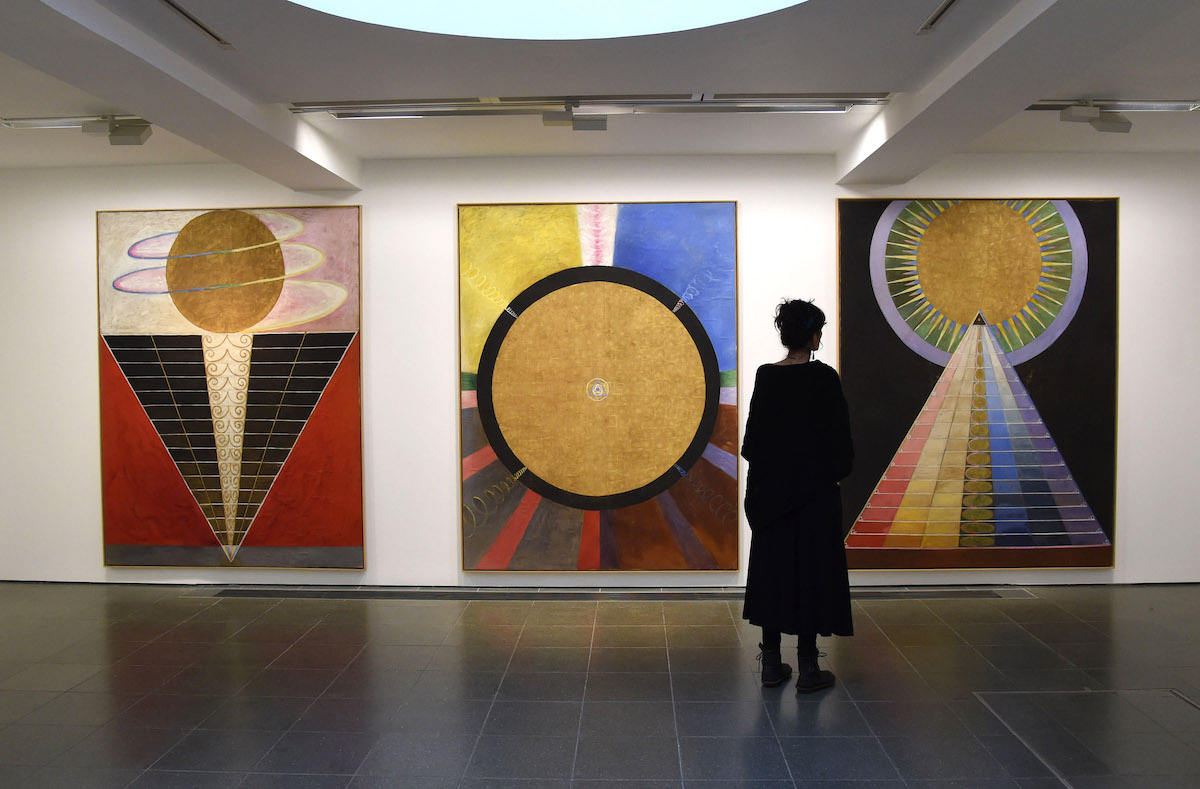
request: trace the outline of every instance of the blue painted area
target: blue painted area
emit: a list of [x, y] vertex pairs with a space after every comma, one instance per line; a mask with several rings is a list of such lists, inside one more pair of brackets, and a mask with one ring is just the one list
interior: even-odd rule
[[1035, 544], [1031, 535], [1026, 531], [1010, 533], [1006, 533], [998, 531], [995, 537], [995, 543], [997, 547], [1033, 547]]
[[[1009, 431], [1002, 397], [997, 381], [997, 372], [990, 354], [984, 353], [986, 389], [986, 398], [988, 405], [989, 437], [991, 441], [992, 478], [995, 492], [1017, 492], [1009, 490], [1010, 483], [1019, 491], [1019, 484], [1015, 483], [1018, 470], [1015, 466], [1013, 453], [1009, 445]], [[996, 535], [1011, 535], [1009, 539], [1015, 539], [1015, 535], [1029, 535], [1028, 516], [1024, 507], [1006, 507], [996, 510]], [[1008, 546], [1022, 543], [1007, 542]]]
[[736, 369], [736, 270], [735, 203], [686, 203], [652, 204], [623, 204], [619, 206], [614, 247], [614, 265], [636, 271], [656, 280], [684, 299], [702, 323], [714, 347], [720, 371]]
[[1019, 481], [1015, 479], [1004, 479], [994, 481], [994, 492], [998, 494], [1010, 494], [1018, 496], [1023, 496]]

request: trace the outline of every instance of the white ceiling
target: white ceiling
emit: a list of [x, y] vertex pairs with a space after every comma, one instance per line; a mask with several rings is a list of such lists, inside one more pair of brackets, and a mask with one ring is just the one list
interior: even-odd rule
[[[1200, 4], [1190, 0], [958, 0], [933, 33], [914, 33], [942, 0], [816, 0], [750, 20], [675, 34], [582, 42], [525, 42], [454, 37], [383, 28], [336, 18], [276, 0], [175, 0], [233, 46], [224, 48], [161, 0], [5, 0], [0, 8], [0, 118], [130, 113], [152, 121], [155, 134], [142, 146], [116, 146], [74, 130], [0, 130], [0, 168], [233, 161], [293, 188], [357, 188], [362, 160], [409, 157], [765, 153], [835, 153], [842, 182], [901, 183], [955, 151], [1200, 151], [1200, 114], [1134, 114], [1131, 134], [1100, 134], [1085, 124], [1060, 124], [1055, 113], [1021, 111], [1035, 100], [1053, 98], [1200, 99]], [[859, 108], [845, 115], [713, 114], [612, 115], [604, 133], [542, 126], [537, 116], [477, 117], [339, 121], [326, 114], [297, 116], [286, 110], [289, 102], [662, 93], [890, 93], [887, 108]]]

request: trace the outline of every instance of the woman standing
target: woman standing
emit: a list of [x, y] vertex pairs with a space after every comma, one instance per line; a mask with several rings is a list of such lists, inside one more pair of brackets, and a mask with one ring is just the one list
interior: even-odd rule
[[775, 686], [787, 680], [793, 671], [781, 658], [781, 633], [798, 635], [797, 692], [810, 692], [834, 685], [833, 673], [819, 669], [816, 635], [853, 635], [847, 568], [843, 540], [839, 481], [850, 473], [853, 457], [847, 407], [836, 371], [811, 357], [820, 345], [825, 314], [809, 301], [784, 301], [776, 310], [775, 325], [788, 352], [784, 360], [758, 368], [741, 454], [750, 463], [744, 507], [752, 533], [743, 617], [762, 628], [762, 685]]

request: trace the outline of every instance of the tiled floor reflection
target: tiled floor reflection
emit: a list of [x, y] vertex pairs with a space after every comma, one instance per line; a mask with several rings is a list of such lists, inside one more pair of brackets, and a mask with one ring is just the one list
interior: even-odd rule
[[418, 787], [422, 789], [741, 789], [749, 787], [980, 789], [1200, 787], [1200, 725], [1189, 699], [1200, 699], [1200, 586], [1038, 587], [985, 596], [942, 592], [926, 599], [856, 599], [856, 637], [822, 641], [838, 686], [817, 695], [796, 697], [791, 686], [763, 690], [756, 677], [757, 630], [741, 621], [737, 599], [603, 599], [465, 599], [219, 597], [201, 587], [0, 583], [0, 787]]
[[1010, 693], [980, 694], [980, 699], [1068, 786], [1200, 786], [1200, 706], [1176, 690], [1147, 690]]

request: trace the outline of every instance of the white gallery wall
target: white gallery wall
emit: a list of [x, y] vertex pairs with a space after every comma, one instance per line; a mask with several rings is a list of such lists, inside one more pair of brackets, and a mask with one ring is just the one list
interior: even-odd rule
[[[781, 296], [815, 298], [837, 326], [836, 201], [838, 197], [1119, 197], [1120, 226], [1118, 441], [1116, 569], [1112, 570], [865, 572], [852, 574], [854, 584], [987, 583], [1126, 583], [1200, 581], [1200, 527], [1186, 506], [1200, 454], [1192, 401], [1200, 380], [1193, 343], [1200, 334], [1200, 311], [1194, 307], [1200, 284], [1200, 155], [977, 155], [953, 157], [904, 187], [846, 190], [833, 185], [833, 157], [671, 157], [414, 160], [369, 162], [364, 191], [352, 194], [297, 194], [232, 165], [0, 170], [0, 317], [2, 366], [0, 456], [0, 579], [65, 581], [431, 585], [740, 585], [744, 573], [668, 574], [464, 574], [459, 568], [456, 204], [461, 203], [737, 200], [743, 421], [755, 367], [782, 356], [770, 319]], [[363, 386], [367, 567], [366, 571], [111, 569], [102, 567], [98, 409], [95, 225], [96, 210], [314, 205], [363, 205]], [[837, 363], [836, 331], [831, 331], [818, 358]], [[743, 568], [750, 533], [743, 528]]]

